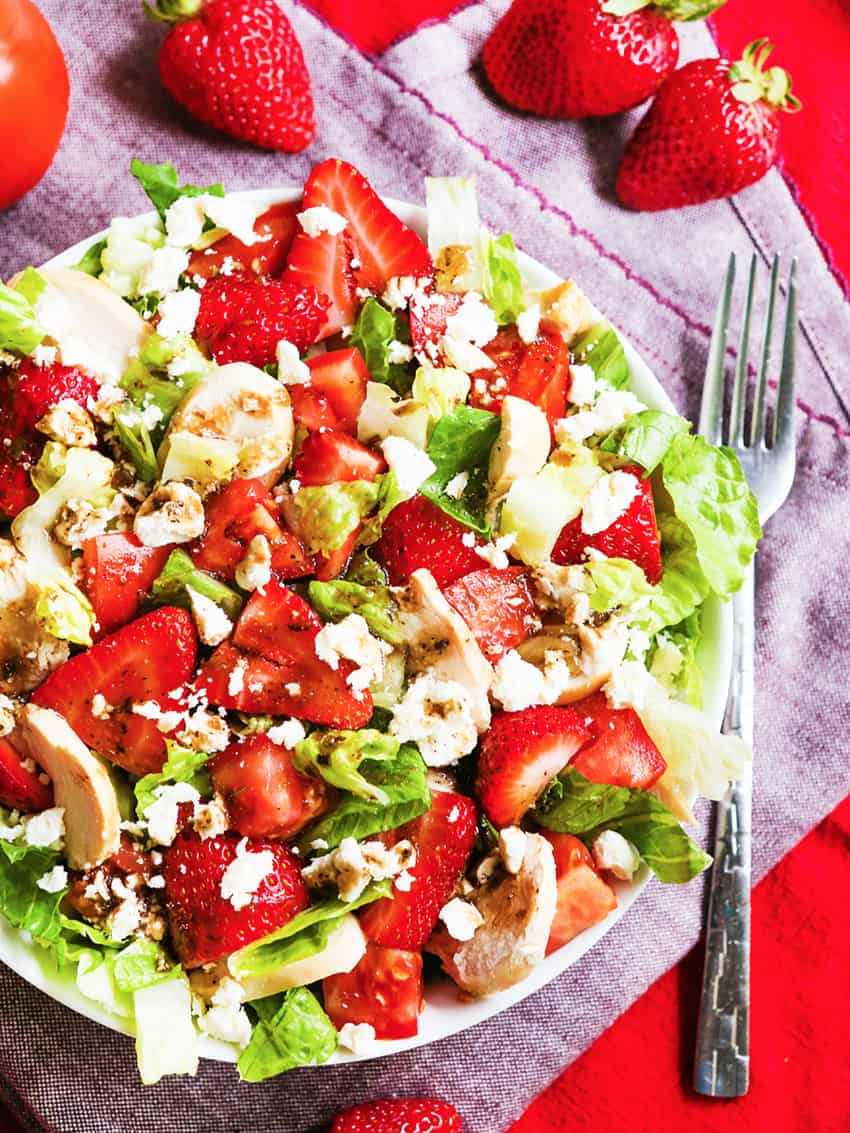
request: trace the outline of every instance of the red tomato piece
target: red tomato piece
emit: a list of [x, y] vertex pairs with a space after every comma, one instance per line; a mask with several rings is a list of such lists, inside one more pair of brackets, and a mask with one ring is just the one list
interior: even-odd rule
[[209, 247], [192, 253], [187, 273], [208, 279], [219, 273], [226, 260], [231, 261], [231, 272], [248, 271], [275, 277], [282, 273], [292, 240], [299, 227], [296, 215], [301, 207], [300, 201], [277, 203], [259, 216], [255, 222], [254, 229], [259, 238], [252, 245], [247, 245], [231, 234], [224, 237]]
[[523, 567], [516, 566], [503, 569], [491, 568], [470, 572], [444, 589], [445, 597], [470, 627], [479, 646], [491, 662], [496, 663], [506, 652], [520, 644], [539, 629], [541, 624], [528, 583], [527, 570]]
[[294, 474], [303, 486], [319, 486], [333, 483], [363, 480], [372, 482], [388, 468], [382, 456], [344, 432], [326, 431], [312, 434], [307, 437], [294, 463]]
[[224, 798], [232, 825], [240, 833], [251, 838], [289, 839], [329, 807], [333, 793], [324, 782], [301, 774], [293, 765], [290, 752], [284, 747], [274, 743], [264, 734], [249, 737], [231, 745], [211, 762], [209, 767], [214, 787]]
[[565, 414], [567, 389], [569, 377], [569, 350], [560, 334], [542, 330], [531, 344], [525, 344], [520, 337], [514, 325], [501, 330], [483, 349], [495, 364], [493, 369], [481, 370], [472, 374], [471, 405], [498, 413], [505, 397], [509, 395], [521, 398], [535, 404], [545, 412], [551, 426]]
[[366, 397], [366, 387], [371, 378], [366, 362], [358, 349], [352, 347], [316, 355], [307, 361], [311, 374], [310, 389], [324, 396], [336, 417], [336, 429], [355, 434], [359, 414]]
[[0, 737], [0, 805], [26, 813], [37, 812], [50, 808], [53, 804], [53, 792], [52, 785], [43, 783], [38, 779], [38, 773], [24, 768], [21, 756], [6, 737]]
[[597, 693], [572, 705], [573, 710], [578, 713], [594, 738], [579, 751], [570, 765], [586, 778], [594, 782], [646, 790], [655, 784], [667, 769], [666, 762], [644, 727], [638, 714], [631, 708], [614, 709], [609, 706], [604, 694]]
[[325, 1010], [336, 1027], [340, 1028], [347, 1022], [372, 1024], [378, 1039], [405, 1038], [416, 1034], [423, 996], [422, 958], [421, 953], [383, 947], [369, 942], [365, 955], [351, 972], [338, 974], [324, 979], [322, 986]]
[[260, 534], [265, 535], [269, 542], [272, 556], [272, 569], [283, 578], [303, 577], [313, 571], [313, 562], [296, 536], [281, 526], [277, 506], [265, 485], [259, 479], [239, 479], [231, 482], [205, 502], [206, 528], [204, 534], [189, 547], [189, 552], [198, 567], [232, 580], [251, 539]]
[[[99, 754], [138, 776], [160, 770], [166, 756], [165, 737], [155, 721], [132, 711], [131, 705], [152, 700], [164, 712], [182, 708], [180, 701], [165, 697], [168, 692], [182, 687], [193, 676], [197, 645], [192, 617], [184, 610], [164, 606], [141, 617], [67, 660], [32, 694], [32, 703], [59, 711], [82, 740]], [[95, 714], [92, 699], [97, 692], [105, 698], [107, 712]]]
[[110, 633], [140, 614], [143, 599], [164, 567], [173, 546], [151, 547], [143, 545], [132, 533], [114, 532], [93, 537], [83, 542], [83, 586], [91, 602], [97, 621], [97, 637]]
[[580, 840], [572, 835], [555, 833], [543, 830], [542, 835], [552, 844], [555, 860], [558, 892], [556, 910], [547, 946], [548, 955], [606, 916], [617, 906], [616, 894], [597, 872], [592, 856]]

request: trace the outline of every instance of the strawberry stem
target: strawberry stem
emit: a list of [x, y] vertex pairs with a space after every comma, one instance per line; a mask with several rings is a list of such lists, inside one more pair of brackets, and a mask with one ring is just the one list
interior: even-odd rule
[[652, 7], [672, 21], [686, 22], [704, 19], [723, 5], [727, 0], [606, 0], [602, 7], [603, 11], [614, 16], [623, 17], [646, 7]]
[[204, 0], [154, 0], [153, 4], [143, 0], [143, 7], [146, 15], [154, 21], [172, 24], [190, 19], [197, 15], [203, 6]]
[[742, 58], [731, 66], [727, 76], [733, 84], [733, 93], [737, 99], [745, 103], [763, 102], [771, 107], [794, 113], [802, 109], [802, 103], [792, 92], [791, 78], [785, 70], [776, 66], [765, 69], [765, 65], [773, 49], [773, 45], [764, 37], [751, 42], [745, 49]]

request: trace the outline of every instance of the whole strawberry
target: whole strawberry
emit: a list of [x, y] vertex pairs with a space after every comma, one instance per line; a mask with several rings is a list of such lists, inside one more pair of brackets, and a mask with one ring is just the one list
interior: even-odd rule
[[724, 4], [723, 0], [525, 0], [515, 0], [485, 44], [482, 57], [485, 71], [496, 92], [512, 106], [548, 117], [579, 118], [609, 115], [637, 106], [653, 94], [678, 63], [679, 41], [671, 21], [700, 19]]
[[337, 1116], [332, 1127], [331, 1133], [462, 1133], [462, 1122], [456, 1110], [447, 1102], [429, 1099], [389, 1099], [368, 1103], [350, 1108]]
[[300, 45], [290, 23], [274, 0], [156, 0], [155, 6], [145, 3], [145, 9], [152, 18], [173, 24], [158, 53], [161, 79], [171, 95], [197, 119], [230, 135], [267, 149], [297, 152], [309, 145], [316, 133], [310, 79]]
[[799, 111], [801, 103], [792, 93], [790, 76], [779, 67], [764, 68], [772, 46], [762, 38], [748, 45], [741, 60], [733, 63], [726, 59], [705, 59], [691, 62], [666, 80], [628, 145], [618, 173], [616, 191], [623, 204], [636, 210], [653, 211], [690, 205], [730, 196], [761, 179], [775, 162], [779, 132], [779, 111]]

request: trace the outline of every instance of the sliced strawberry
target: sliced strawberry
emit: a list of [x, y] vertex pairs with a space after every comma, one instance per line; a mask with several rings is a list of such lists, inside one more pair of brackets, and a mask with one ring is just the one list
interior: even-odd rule
[[[166, 753], [164, 734], [153, 720], [132, 711], [132, 704], [153, 701], [164, 713], [180, 709], [180, 702], [165, 695], [183, 686], [191, 677], [195, 663], [197, 643], [192, 617], [184, 610], [164, 606], [141, 617], [65, 662], [33, 693], [32, 703], [57, 710], [85, 743], [103, 757], [140, 776], [161, 769]], [[104, 698], [107, 708], [96, 715], [91, 708], [96, 692]]]
[[52, 785], [43, 783], [39, 780], [37, 771], [28, 770], [23, 764], [22, 757], [6, 737], [0, 737], [0, 805], [26, 813], [37, 812], [50, 808], [53, 804], [53, 792]]
[[164, 567], [174, 546], [152, 547], [145, 546], [131, 533], [115, 532], [100, 535], [84, 541], [82, 584], [91, 603], [96, 617], [98, 637], [114, 631], [140, 614], [144, 597]]
[[412, 346], [416, 357], [438, 361], [440, 342], [446, 332], [448, 319], [458, 311], [465, 296], [459, 293], [430, 291], [418, 297], [410, 303], [410, 325]]
[[498, 827], [517, 824], [553, 779], [562, 771], [579, 748], [591, 738], [591, 733], [578, 713], [570, 708], [542, 706], [496, 715], [482, 742], [479, 758], [476, 785], [476, 795], [491, 821]]
[[656, 521], [651, 482], [642, 478], [643, 470], [635, 466], [626, 466], [620, 470], [634, 476], [638, 482], [638, 491], [627, 510], [607, 528], [593, 535], [585, 535], [581, 529], [581, 514], [563, 528], [552, 551], [551, 560], [561, 566], [584, 561], [588, 548], [593, 548], [608, 556], [628, 559], [641, 567], [650, 583], [655, 584], [662, 578], [661, 544]]
[[316, 563], [315, 576], [317, 581], [329, 581], [339, 577], [345, 570], [357, 544], [357, 540], [362, 529], [361, 523], [347, 538], [343, 544], [333, 552], [328, 553], [318, 552], [315, 557]]
[[[34, 503], [38, 496], [30, 477], [31, 466], [38, 460], [25, 457], [22, 464], [19, 458], [12, 455], [6, 456], [6, 449], [0, 448], [0, 520], [15, 518], [23, 509]], [[0, 445], [4, 444], [2, 438], [0, 438]], [[39, 449], [44, 446], [38, 444]]]
[[558, 892], [556, 911], [546, 950], [548, 955], [609, 914], [618, 905], [614, 891], [600, 876], [589, 852], [581, 841], [573, 835], [555, 833], [543, 830], [542, 835], [552, 844], [555, 860]]
[[463, 576], [480, 568], [482, 560], [472, 547], [463, 541], [471, 535], [468, 529], [425, 497], [417, 495], [395, 507], [384, 520], [382, 534], [373, 551], [375, 558], [383, 564], [393, 585], [403, 584], [414, 570], [424, 568], [430, 570], [439, 586], [446, 586]]
[[284, 268], [292, 241], [298, 228], [297, 213], [301, 207], [299, 201], [276, 203], [259, 216], [253, 226], [258, 238], [253, 244], [247, 245], [232, 234], [228, 234], [209, 247], [192, 253], [186, 273], [208, 279], [218, 274], [226, 263], [229, 272], [252, 271], [258, 274], [274, 277], [280, 275]]
[[357, 294], [359, 288], [380, 294], [390, 278], [398, 276], [431, 277], [433, 269], [429, 254], [421, 239], [387, 208], [363, 176], [351, 165], [338, 159], [328, 159], [313, 168], [305, 184], [302, 209], [324, 206], [346, 219], [346, 227], [337, 235], [324, 231], [313, 237], [302, 231], [294, 239], [288, 260], [286, 276], [301, 284], [310, 284], [332, 300], [320, 337], [325, 337], [354, 322], [359, 301]]
[[322, 429], [341, 429], [340, 419], [332, 407], [327, 395], [309, 385], [304, 384], [288, 386], [294, 421], [310, 433]]
[[597, 693], [571, 706], [594, 737], [576, 756], [570, 764], [582, 775], [593, 782], [646, 790], [655, 784], [668, 768], [666, 762], [644, 727], [638, 714], [631, 708], [614, 709], [609, 706], [604, 694]]
[[[343, 659], [335, 671], [315, 655], [315, 639], [322, 626], [321, 620], [304, 600], [274, 579], [260, 591], [255, 591], [242, 612], [231, 640], [218, 647], [202, 667], [196, 683], [205, 690], [211, 703], [230, 709], [259, 714], [292, 715], [318, 724], [355, 729], [363, 726], [372, 715], [373, 703], [368, 689], [358, 696], [351, 691], [345, 680], [357, 666]], [[241, 681], [233, 675], [235, 669], [243, 674]]]
[[65, 366], [58, 363], [40, 366], [28, 358], [23, 360], [15, 372], [12, 384], [13, 395], [13, 417], [11, 425], [15, 433], [23, 433], [34, 429], [36, 424], [52, 406], [65, 399], [70, 399], [85, 407], [89, 400], [97, 396], [99, 385], [97, 379], [76, 367]]
[[238, 565], [244, 556], [251, 540], [260, 533], [268, 539], [272, 557], [272, 569], [282, 578], [302, 577], [312, 572], [314, 563], [298, 539], [281, 525], [277, 507], [269, 491], [261, 481], [256, 479], [238, 479], [227, 485], [205, 501], [206, 527], [204, 534], [188, 548], [197, 567], [233, 580]]
[[481, 370], [472, 374], [471, 405], [498, 413], [505, 397], [511, 395], [533, 403], [545, 412], [552, 428], [556, 421], [564, 416], [566, 409], [566, 394], [569, 378], [569, 352], [561, 334], [542, 330], [531, 344], [524, 344], [514, 325], [501, 330], [483, 349], [495, 364], [495, 368]]
[[321, 780], [305, 776], [294, 768], [290, 751], [272, 741], [264, 734], [249, 737], [232, 744], [208, 765], [215, 789], [224, 798], [232, 825], [241, 834], [255, 838], [290, 839], [331, 805], [334, 792]]
[[528, 583], [526, 568], [517, 566], [504, 569], [489, 568], [470, 572], [444, 589], [445, 597], [469, 625], [479, 646], [491, 662], [496, 663], [507, 651], [516, 647], [539, 629], [541, 624]]
[[344, 432], [326, 431], [312, 434], [307, 437], [294, 463], [294, 474], [303, 486], [316, 486], [360, 480], [373, 481], [388, 468], [383, 457]]
[[374, 1027], [377, 1039], [407, 1038], [417, 1033], [418, 1017], [423, 1005], [422, 957], [420, 953], [384, 947], [369, 943], [365, 954], [352, 971], [331, 976], [324, 980], [322, 986], [325, 1009], [334, 1025], [339, 1029], [347, 1023], [367, 1023]]
[[366, 388], [371, 376], [361, 353], [355, 347], [318, 354], [307, 361], [311, 374], [310, 387], [298, 386], [289, 387], [290, 394], [306, 389], [324, 397], [335, 417], [333, 428], [352, 433], [356, 432], [358, 417], [366, 396]]
[[[254, 841], [239, 849], [242, 839], [239, 834], [231, 833], [203, 839], [193, 832], [183, 831], [163, 853], [161, 873], [165, 880], [164, 893], [172, 943], [183, 965], [189, 968], [213, 962], [278, 929], [308, 905], [309, 899], [297, 860], [280, 842]], [[225, 873], [241, 853], [262, 854], [270, 867], [247, 904], [239, 908], [223, 896], [222, 885]]]
[[421, 949], [434, 929], [441, 909], [450, 898], [469, 858], [477, 833], [477, 809], [472, 799], [451, 791], [434, 791], [431, 809], [419, 818], [383, 836], [383, 840], [394, 843], [408, 838], [416, 849], [416, 864], [408, 871], [413, 881], [409, 890], [394, 889], [392, 898], [382, 898], [366, 907], [361, 916], [361, 927], [368, 938], [381, 945], [406, 949]]

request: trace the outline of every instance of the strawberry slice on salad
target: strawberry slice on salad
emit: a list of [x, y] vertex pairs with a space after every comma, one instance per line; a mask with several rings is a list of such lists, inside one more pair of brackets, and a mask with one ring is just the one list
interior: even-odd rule
[[469, 625], [479, 646], [490, 661], [495, 664], [508, 651], [515, 648], [540, 628], [541, 624], [529, 586], [526, 567], [515, 566], [502, 569], [491, 568], [474, 571], [465, 575], [444, 589], [445, 597]]
[[[135, 620], [67, 661], [53, 672], [32, 695], [32, 703], [61, 713], [83, 742], [103, 757], [137, 775], [160, 771], [166, 757], [165, 734], [157, 727], [158, 720], [133, 711], [133, 705], [148, 704], [154, 716], [181, 709], [181, 700], [168, 697], [169, 692], [182, 688], [194, 671], [197, 643], [193, 620], [185, 610], [164, 606]], [[94, 701], [97, 694], [103, 703]]]
[[310, 384], [296, 384], [288, 386], [295, 421], [312, 432], [325, 428], [356, 434], [358, 416], [366, 397], [366, 388], [371, 376], [361, 353], [356, 347], [325, 352], [307, 360], [310, 376]]
[[296, 217], [301, 205], [297, 202], [282, 202], [272, 206], [259, 216], [253, 226], [258, 239], [249, 246], [232, 234], [226, 235], [207, 248], [192, 252], [186, 275], [208, 279], [212, 278], [224, 270], [224, 274], [252, 271], [256, 274], [277, 277], [283, 271], [292, 241], [299, 227]]
[[409, 890], [396, 886], [392, 897], [379, 899], [368, 906], [359, 918], [366, 937], [380, 945], [405, 949], [422, 949], [436, 925], [440, 910], [450, 898], [469, 858], [477, 834], [477, 809], [470, 798], [451, 791], [433, 791], [431, 809], [419, 818], [382, 837], [384, 841], [409, 839], [416, 849], [416, 864], [407, 871], [411, 879]]
[[356, 695], [347, 684], [347, 679], [357, 666], [342, 658], [335, 670], [316, 656], [315, 641], [323, 623], [307, 602], [273, 578], [260, 592], [256, 590], [242, 612], [231, 639], [219, 646], [201, 668], [195, 685], [207, 694], [210, 703], [226, 708], [254, 714], [293, 715], [317, 724], [349, 729], [362, 728], [372, 715], [373, 703], [368, 689]]
[[559, 565], [567, 565], [584, 561], [588, 547], [597, 550], [608, 556], [628, 559], [640, 566], [651, 584], [657, 584], [662, 576], [661, 544], [656, 519], [651, 483], [638, 466], [625, 466], [619, 470], [636, 478], [638, 486], [637, 493], [624, 513], [602, 531], [589, 535], [582, 532], [582, 515], [578, 516], [565, 525], [556, 542], [551, 555], [552, 561]]
[[25, 358], [15, 371], [12, 386], [12, 427], [15, 433], [23, 433], [33, 430], [49, 409], [64, 400], [71, 400], [84, 407], [98, 396], [99, 383], [95, 378], [77, 367], [65, 366], [55, 362], [47, 365], [39, 365], [29, 358]]
[[393, 585], [402, 585], [416, 569], [426, 568], [431, 572], [439, 587], [447, 586], [459, 578], [481, 567], [482, 559], [469, 544], [471, 536], [469, 529], [424, 496], [417, 495], [396, 506], [384, 520], [381, 537], [373, 547], [374, 557], [384, 566]]
[[96, 617], [98, 637], [113, 632], [140, 614], [144, 597], [163, 569], [173, 546], [151, 547], [144, 545], [132, 533], [110, 532], [87, 539], [83, 544], [83, 567], [82, 584], [91, 603]]
[[528, 345], [521, 339], [514, 325], [502, 329], [492, 341], [482, 348], [494, 364], [494, 368], [479, 370], [470, 375], [472, 382], [469, 404], [499, 414], [505, 397], [509, 395], [531, 402], [544, 411], [552, 428], [557, 420], [565, 415], [567, 390], [570, 376], [569, 351], [561, 334], [552, 331], [540, 330], [536, 338]]
[[[329, 159], [313, 168], [305, 184], [301, 214], [312, 209], [329, 210], [346, 223], [340, 230], [338, 221], [321, 214], [312, 214], [318, 223], [315, 236], [306, 228], [297, 234], [291, 248], [284, 277], [303, 285], [312, 285], [332, 302], [319, 337], [324, 338], [354, 323], [359, 305], [358, 289], [380, 294], [391, 278], [400, 276], [431, 277], [433, 266], [425, 244], [411, 229], [404, 225], [381, 200], [361, 173], [351, 165], [338, 159]], [[333, 220], [326, 228], [321, 224], [323, 220]]]
[[309, 897], [297, 860], [288, 848], [279, 842], [248, 840], [233, 832], [203, 839], [193, 831], [184, 831], [163, 852], [161, 873], [165, 881], [164, 894], [172, 943], [183, 965], [190, 968], [213, 962], [280, 928], [308, 905]]
[[655, 784], [666, 771], [667, 765], [661, 753], [647, 732], [637, 712], [631, 708], [615, 709], [609, 706], [603, 693], [596, 693], [572, 706], [594, 738], [577, 753], [570, 766], [592, 782], [647, 790]]
[[418, 1017], [423, 1005], [423, 960], [420, 952], [384, 947], [370, 942], [364, 955], [352, 971], [333, 975], [323, 980], [322, 987], [325, 1010], [338, 1030], [347, 1023], [366, 1023], [372, 1025], [379, 1040], [414, 1036], [418, 1029]]
[[294, 463], [294, 475], [302, 486], [321, 486], [333, 483], [363, 480], [372, 482], [388, 468], [382, 456], [344, 432], [331, 430], [312, 433], [306, 439]]
[[484, 811], [497, 827], [516, 825], [533, 805], [551, 781], [564, 769], [575, 754], [593, 736], [581, 714], [569, 707], [541, 706], [495, 716], [482, 742], [478, 763], [476, 794]]
[[616, 894], [598, 873], [591, 854], [580, 840], [572, 835], [544, 831], [540, 833], [552, 844], [555, 860], [557, 884], [557, 903], [546, 951], [548, 955], [606, 916], [617, 906]]
[[22, 757], [7, 738], [0, 736], [0, 805], [26, 813], [37, 812], [50, 808], [53, 804], [53, 790], [51, 785], [40, 780], [36, 771], [25, 766]]

